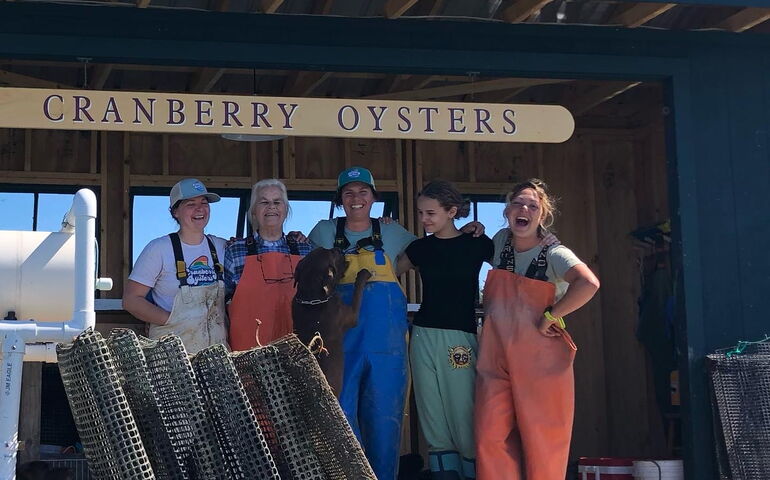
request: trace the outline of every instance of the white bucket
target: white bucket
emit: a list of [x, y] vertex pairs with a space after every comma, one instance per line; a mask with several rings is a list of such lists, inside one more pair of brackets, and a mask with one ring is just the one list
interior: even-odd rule
[[633, 478], [636, 480], [684, 480], [684, 472], [682, 460], [644, 460], [642, 461], [634, 461], [633, 470]]

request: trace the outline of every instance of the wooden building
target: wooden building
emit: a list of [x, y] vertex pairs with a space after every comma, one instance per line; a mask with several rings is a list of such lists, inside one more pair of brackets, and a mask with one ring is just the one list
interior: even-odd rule
[[[100, 275], [114, 278], [116, 287], [101, 298], [118, 300], [131, 264], [132, 198], [138, 191], [165, 191], [182, 177], [197, 176], [213, 189], [243, 196], [259, 178], [283, 178], [294, 198], [331, 198], [337, 172], [349, 165], [362, 165], [373, 170], [379, 189], [389, 194], [395, 214], [410, 231], [421, 234], [415, 215], [415, 195], [425, 181], [438, 177], [455, 181], [464, 193], [477, 200], [499, 200], [513, 182], [535, 176], [545, 179], [560, 199], [556, 229], [561, 240], [583, 258], [602, 280], [601, 293], [568, 321], [580, 350], [576, 362], [577, 408], [573, 441], [573, 456], [661, 456], [680, 443], [689, 479], [715, 478], [710, 413], [703, 359], [711, 350], [766, 333], [759, 300], [770, 284], [770, 261], [761, 249], [770, 230], [765, 193], [770, 186], [767, 133], [770, 107], [770, 37], [765, 35], [770, 11], [758, 0], [680, 0], [676, 3], [545, 0], [486, 1], [450, 0], [210, 0], [116, 0], [109, 2], [0, 2], [0, 86], [225, 94], [565, 105], [576, 119], [576, 133], [564, 144], [503, 143], [303, 137], [261, 142], [236, 142], [214, 135], [127, 132], [0, 129], [0, 191], [73, 191], [82, 185], [96, 189], [100, 203]], [[681, 435], [678, 415], [662, 415], [655, 398], [650, 355], [637, 338], [642, 280], [647, 254], [629, 233], [670, 220], [672, 228], [670, 275], [676, 294], [675, 322], [681, 389]], [[35, 458], [40, 428], [40, 365], [26, 364], [22, 420], [26, 458]], [[139, 324], [124, 313], [112, 310], [98, 314], [99, 328]], [[402, 450], [420, 451], [415, 428], [406, 432]], [[419, 286], [413, 277], [406, 279], [411, 302], [419, 302]], [[486, 226], [492, 235], [501, 225]]]

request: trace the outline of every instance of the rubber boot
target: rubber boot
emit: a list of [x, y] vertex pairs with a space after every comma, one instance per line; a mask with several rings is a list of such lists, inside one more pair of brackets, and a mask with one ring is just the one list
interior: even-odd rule
[[462, 465], [461, 458], [458, 452], [448, 451], [440, 452], [429, 452], [429, 460], [432, 480], [463, 480], [462, 471]]

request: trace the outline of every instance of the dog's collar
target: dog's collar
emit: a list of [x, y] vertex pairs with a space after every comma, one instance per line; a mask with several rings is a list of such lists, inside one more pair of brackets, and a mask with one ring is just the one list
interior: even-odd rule
[[295, 296], [294, 301], [300, 304], [305, 305], [318, 305], [322, 304], [327, 303], [336, 295], [336, 291], [324, 299], [305, 300]]

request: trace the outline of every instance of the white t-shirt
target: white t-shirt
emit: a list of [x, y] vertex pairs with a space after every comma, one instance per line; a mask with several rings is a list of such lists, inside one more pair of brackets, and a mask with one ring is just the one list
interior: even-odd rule
[[[130, 275], [129, 279], [151, 288], [152, 298], [156, 305], [165, 310], [170, 312], [173, 305], [174, 298], [179, 288], [179, 282], [176, 276], [176, 270], [173, 249], [170, 237], [166, 235], [155, 239], [148, 243], [139, 256]], [[188, 245], [181, 241], [183, 255], [187, 268], [188, 284], [192, 286], [206, 285], [216, 282], [216, 273], [207, 240], [205, 237], [199, 245]], [[212, 235], [208, 235], [215, 247], [220, 263], [223, 262], [226, 240]]]
[[[548, 281], [554, 284], [556, 288], [555, 297], [555, 301], [558, 301], [567, 291], [569, 284], [564, 280], [564, 276], [568, 270], [577, 265], [585, 264], [570, 249], [562, 245], [549, 248], [546, 257], [547, 265], [546, 274]], [[531, 249], [521, 252], [515, 251], [515, 269], [518, 274], [525, 275], [532, 261], [537, 258], [543, 248], [539, 245]], [[493, 238], [493, 242], [495, 247], [492, 266], [498, 269], [502, 250], [508, 238], [508, 229], [504, 228], [497, 232]]]

